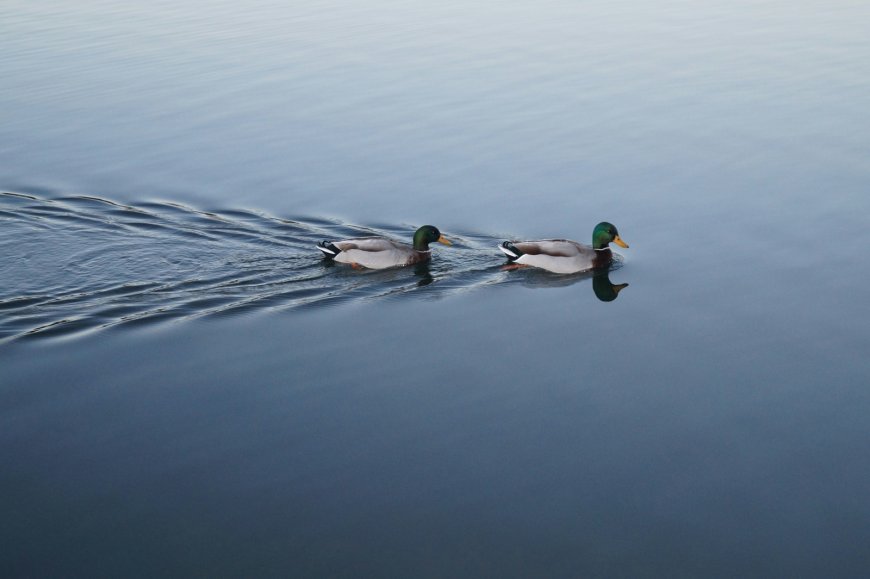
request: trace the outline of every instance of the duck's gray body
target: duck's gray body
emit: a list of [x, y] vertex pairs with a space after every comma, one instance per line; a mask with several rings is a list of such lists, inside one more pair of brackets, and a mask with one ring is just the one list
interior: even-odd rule
[[338, 262], [361, 266], [372, 269], [384, 269], [394, 267], [400, 267], [428, 261], [431, 255], [431, 250], [422, 251], [416, 250], [411, 245], [380, 237], [364, 237], [332, 242], [325, 242], [317, 246], [327, 256]]
[[571, 240], [561, 239], [550, 239], [548, 240], [524, 241], [505, 242], [498, 246], [500, 250], [507, 255], [512, 262], [539, 268], [555, 273], [564, 274], [577, 273], [607, 266], [612, 261], [612, 252], [608, 249], [596, 250], [589, 246]]

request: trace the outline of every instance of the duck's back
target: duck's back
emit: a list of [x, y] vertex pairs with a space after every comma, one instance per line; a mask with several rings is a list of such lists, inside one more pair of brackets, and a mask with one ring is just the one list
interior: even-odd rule
[[527, 241], [519, 242], [513, 242], [513, 245], [526, 255], [548, 255], [554, 257], [571, 258], [581, 256], [590, 256], [594, 257], [594, 251], [591, 247], [583, 245], [572, 240], [560, 239], [552, 239], [548, 240]]
[[383, 237], [364, 237], [362, 238], [356, 238], [333, 242], [335, 246], [339, 248], [342, 252], [353, 250], [359, 250], [369, 252], [387, 251], [401, 247], [404, 245]]

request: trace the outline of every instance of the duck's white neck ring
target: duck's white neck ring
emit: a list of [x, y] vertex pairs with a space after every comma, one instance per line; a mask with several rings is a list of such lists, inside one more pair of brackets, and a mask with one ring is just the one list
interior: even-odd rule
[[606, 248], [592, 248], [596, 251], [610, 251], [610, 248], [608, 247], [604, 247]]

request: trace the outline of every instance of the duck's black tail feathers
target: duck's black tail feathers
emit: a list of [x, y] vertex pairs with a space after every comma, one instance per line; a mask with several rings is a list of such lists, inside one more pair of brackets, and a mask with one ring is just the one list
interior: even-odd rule
[[324, 240], [317, 245], [317, 248], [322, 251], [327, 258], [331, 259], [338, 254], [341, 250], [331, 242]]
[[498, 248], [504, 253], [505, 253], [510, 261], [514, 261], [523, 255], [523, 252], [518, 249], [514, 244], [509, 241], [504, 241]]

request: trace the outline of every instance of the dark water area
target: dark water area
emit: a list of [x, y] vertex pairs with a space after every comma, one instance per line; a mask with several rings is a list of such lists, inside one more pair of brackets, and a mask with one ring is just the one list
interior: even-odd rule
[[[0, 4], [0, 491], [0, 575], [5, 577], [200, 576], [389, 577], [863, 577], [870, 566], [870, 331], [870, 260], [870, 115], [870, 8], [863, 2], [642, 2], [316, 3], [24, 2]], [[596, 222], [612, 221], [630, 246], [608, 273], [566, 276], [506, 268], [500, 240], [563, 237], [589, 243]], [[379, 234], [404, 241], [423, 223], [435, 224], [455, 245], [434, 248], [431, 264], [383, 271], [362, 271], [323, 260], [314, 245], [324, 239]]]

